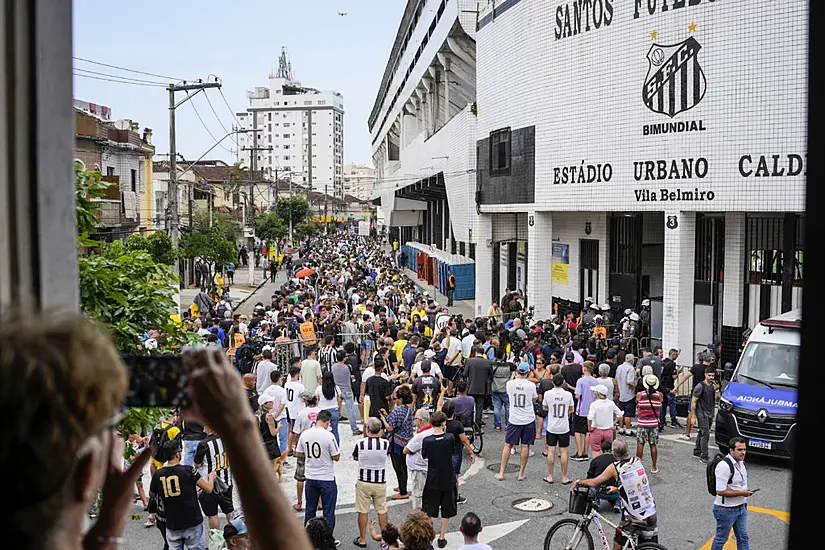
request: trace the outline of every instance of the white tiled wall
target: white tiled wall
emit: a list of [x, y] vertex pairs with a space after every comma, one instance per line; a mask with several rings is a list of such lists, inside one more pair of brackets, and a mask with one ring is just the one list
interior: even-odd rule
[[[794, 177], [742, 177], [738, 166], [743, 155], [766, 155], [772, 170], [772, 155], [806, 154], [807, 2], [796, 0], [703, 1], [697, 5], [661, 11], [665, 2], [642, 2], [639, 17], [634, 17], [634, 1], [606, 0], [613, 12], [611, 22], [574, 35], [556, 40], [558, 7], [568, 6], [572, 15], [574, 2], [522, 0], [476, 33], [478, 136], [499, 128], [536, 125], [536, 208], [549, 210], [660, 211], [667, 209], [698, 211], [801, 211], [804, 206], [804, 174]], [[706, 79], [706, 91], [701, 101], [690, 109], [671, 117], [647, 109], [641, 97], [650, 65], [647, 56], [654, 46], [679, 44], [692, 37], [702, 46], [697, 55]], [[635, 181], [634, 162], [702, 157], [708, 160], [707, 177], [670, 181]], [[613, 166], [610, 182], [554, 184], [554, 168], [609, 163]], [[659, 196], [662, 188], [715, 192], [713, 201], [637, 201], [635, 191], [650, 191]], [[701, 121], [705, 131], [643, 136], [643, 125]], [[490, 211], [507, 211], [515, 206], [490, 207]], [[656, 13], [649, 16], [646, 5], [658, 6]]]
[[695, 245], [695, 213], [675, 210], [665, 212], [665, 220], [674, 215], [679, 226], [673, 229], [665, 229], [664, 267], [663, 322], [662, 344], [665, 349], [675, 348], [683, 351], [678, 360], [680, 365], [691, 365], [693, 360], [694, 270], [684, 268], [693, 265]]
[[745, 275], [745, 212], [728, 212], [725, 216], [725, 243], [723, 305], [723, 324], [730, 326], [742, 326], [745, 287], [743, 283]]

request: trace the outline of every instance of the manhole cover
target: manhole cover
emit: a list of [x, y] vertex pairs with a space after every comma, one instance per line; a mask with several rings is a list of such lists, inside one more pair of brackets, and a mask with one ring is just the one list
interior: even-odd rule
[[542, 512], [550, 509], [553, 507], [553, 503], [544, 499], [533, 497], [526, 498], [521, 498], [513, 501], [511, 505], [514, 509], [526, 512]]
[[[518, 464], [514, 464], [510, 463], [505, 467], [505, 473], [514, 473], [518, 472], [520, 468]], [[489, 471], [497, 473], [499, 472], [501, 463], [493, 463], [486, 466]]]

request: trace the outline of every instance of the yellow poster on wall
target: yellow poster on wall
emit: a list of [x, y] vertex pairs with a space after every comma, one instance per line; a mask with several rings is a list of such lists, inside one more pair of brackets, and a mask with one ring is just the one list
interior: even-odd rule
[[569, 254], [569, 244], [553, 243], [552, 246], [551, 271], [552, 281], [561, 284], [568, 284]]

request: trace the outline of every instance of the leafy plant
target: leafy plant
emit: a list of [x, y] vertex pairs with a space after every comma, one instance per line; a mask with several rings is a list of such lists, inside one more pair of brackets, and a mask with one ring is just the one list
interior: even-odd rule
[[232, 243], [237, 242], [241, 235], [241, 229], [239, 223], [223, 212], [213, 210], [210, 222], [210, 216], [208, 211], [199, 210], [193, 214], [192, 233], [208, 233], [215, 231], [221, 234], [224, 238]]
[[310, 221], [300, 222], [297, 226], [295, 226], [293, 231], [295, 238], [299, 239], [303, 239], [309, 236], [315, 235], [322, 230], [322, 225], [318, 223]]
[[273, 212], [260, 214], [256, 217], [254, 223], [256, 237], [269, 242], [275, 242], [287, 236], [288, 232], [288, 227], [280, 216]]
[[139, 235], [135, 234], [128, 236], [125, 241], [125, 248], [128, 250], [142, 250], [148, 252], [156, 262], [171, 265], [177, 260], [178, 253], [172, 248], [172, 241], [167, 233], [160, 231], [156, 231], [148, 237], [143, 237]]
[[111, 184], [102, 180], [101, 172], [85, 171], [82, 163], [75, 161], [74, 165], [75, 173], [75, 189], [76, 221], [79, 245], [87, 248], [97, 246], [98, 242], [89, 238], [89, 234], [93, 232], [101, 225], [97, 215], [101, 210], [101, 203], [94, 200], [104, 198], [106, 190]]
[[290, 211], [292, 214], [292, 218], [293, 228], [308, 219], [309, 213], [309, 205], [307, 201], [304, 197], [297, 196], [297, 197], [279, 199], [277, 209], [278, 214], [288, 228], [290, 217]]
[[213, 230], [207, 233], [191, 233], [184, 235], [181, 239], [181, 256], [187, 259], [202, 258], [212, 264], [220, 266], [236, 261], [237, 253], [235, 245], [224, 237], [218, 229], [213, 228]]

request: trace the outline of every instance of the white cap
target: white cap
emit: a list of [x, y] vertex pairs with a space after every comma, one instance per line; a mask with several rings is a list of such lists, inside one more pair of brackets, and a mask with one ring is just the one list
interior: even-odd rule
[[268, 345], [264, 345], [262, 348], [262, 352], [265, 351], [271, 351], [273, 350], [272, 346]]
[[424, 357], [429, 359], [435, 357], [436, 354], [434, 350], [430, 349], [428, 349], [424, 351]]
[[602, 311], [610, 311], [611, 308], [610, 307], [608, 304], [605, 304], [601, 306]]
[[636, 313], [631, 313], [629, 318], [633, 321], [638, 321], [640, 320], [640, 316]]
[[648, 299], [646, 299], [642, 301], [641, 304], [643, 307], [648, 307], [650, 304], [650, 300]]
[[591, 308], [589, 309], [600, 310], [600, 308], [599, 306], [595, 304], [591, 304], [589, 307]]
[[603, 320], [603, 316], [598, 314], [594, 316], [594, 321], [597, 320]]
[[593, 386], [592, 385], [591, 389], [594, 393], [598, 393], [606, 397], [608, 396], [608, 391], [605, 385], [601, 384], [597, 384]]
[[624, 311], [625, 316], [626, 315], [629, 315], [633, 313], [633, 311], [629, 308]]
[[592, 297], [588, 297], [584, 300], [592, 303], [594, 301]]

